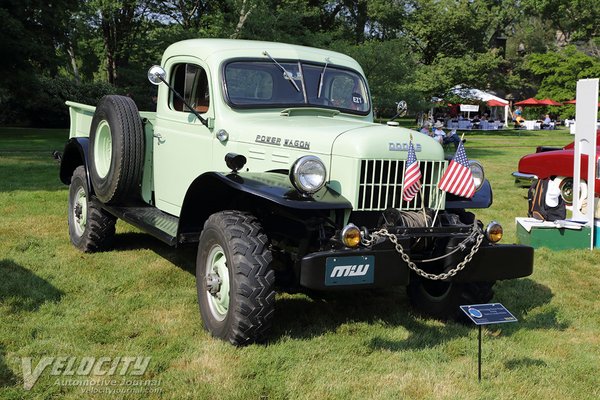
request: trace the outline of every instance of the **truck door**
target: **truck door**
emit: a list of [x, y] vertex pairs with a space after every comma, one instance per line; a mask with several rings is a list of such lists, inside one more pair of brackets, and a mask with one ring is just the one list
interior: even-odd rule
[[[153, 166], [155, 202], [158, 208], [168, 213], [179, 216], [184, 197], [189, 186], [196, 177], [210, 169], [212, 162], [212, 147], [213, 135], [189, 109], [164, 85], [160, 85], [157, 108], [156, 125], [154, 130], [153, 149], [154, 154]], [[177, 60], [168, 60], [164, 67], [171, 85], [186, 99], [187, 103], [205, 118], [212, 116], [210, 79], [207, 70], [200, 61], [194, 58], [185, 59], [177, 56]]]

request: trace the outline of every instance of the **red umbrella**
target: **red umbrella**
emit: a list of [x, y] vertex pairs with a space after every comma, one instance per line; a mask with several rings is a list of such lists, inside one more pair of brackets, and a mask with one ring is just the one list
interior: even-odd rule
[[503, 102], [493, 99], [486, 102], [489, 107], [501, 106], [502, 107], [508, 105], [507, 101], [506, 103], [503, 103]]
[[[572, 99], [574, 100], [564, 101], [563, 104], [576, 104], [576, 99]], [[600, 109], [600, 103], [599, 101], [598, 106]]]
[[531, 98], [518, 102], [516, 102], [515, 105], [520, 106], [542, 106], [546, 104], [540, 104], [539, 100], [532, 98]]
[[543, 105], [552, 106], [561, 106], [562, 104], [551, 99], [547, 98], [546, 99], [540, 100], [539, 99], [539, 104]]

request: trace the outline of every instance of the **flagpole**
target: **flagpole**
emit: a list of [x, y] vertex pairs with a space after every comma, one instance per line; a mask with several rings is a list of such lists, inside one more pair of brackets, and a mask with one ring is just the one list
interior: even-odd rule
[[422, 210], [424, 218], [425, 227], [427, 227], [428, 226], [427, 221], [427, 215], [425, 209], [425, 203], [424, 190], [424, 186], [422, 185], [420, 189], [419, 194], [421, 196]]
[[[426, 228], [428, 226], [427, 221], [427, 215], [425, 209], [425, 204], [424, 187], [420, 182], [421, 178], [421, 174], [419, 170], [419, 166], [418, 161], [414, 152], [413, 143], [413, 136], [411, 132], [409, 135], [410, 140], [409, 145], [409, 150], [407, 159], [404, 170], [404, 176], [409, 168], [407, 168], [407, 164], [411, 159], [412, 155], [412, 162], [410, 165], [412, 170], [414, 163], [417, 169], [418, 173], [418, 177], [415, 182], [411, 176], [411, 181], [410, 185], [411, 187], [416, 183], [420, 184], [418, 192], [413, 195], [410, 200], [406, 200], [406, 198], [404, 198], [405, 194], [406, 187], [403, 187], [403, 191], [402, 196], [404, 200], [411, 202], [418, 200], [415, 198], [418, 193], [421, 199], [421, 208], [424, 218], [424, 224]], [[415, 174], [415, 171], [411, 171], [411, 175]], [[405, 177], [402, 179], [406, 179]], [[403, 183], [406, 184], [406, 182]]]
[[[432, 227], [433, 227], [437, 218], [441, 205], [441, 201], [443, 197], [443, 193], [442, 195], [440, 195], [437, 202], [436, 209], [433, 220], [432, 221]], [[463, 132], [460, 139], [462, 144], [462, 142], [464, 138], [465, 132]]]
[[440, 195], [437, 202], [436, 209], [433, 220], [432, 221], [432, 227], [434, 227], [435, 221], [437, 218], [439, 211], [439, 210], [441, 206], [441, 201], [443, 197], [443, 193], [442, 195]]
[[[458, 145], [457, 150], [449, 165], [454, 169], [453, 163], [457, 162], [454, 165], [459, 165], [458, 169], [463, 168], [468, 168], [466, 155], [463, 144], [464, 132], [462, 133], [461, 140]], [[442, 175], [440, 182], [438, 182], [438, 187], [443, 192], [456, 194], [460, 196], [465, 197], [470, 194], [469, 198], [473, 197], [474, 192], [474, 184], [472, 183], [473, 179], [472, 175], [470, 171], [468, 172], [468, 176], [470, 176], [472, 187], [471, 189], [473, 192], [464, 192], [456, 193], [456, 191], [450, 191], [448, 187], [440, 188], [440, 183], [442, 186], [446, 186], [448, 176], [447, 175], [449, 170], [447, 169]], [[441, 197], [440, 195], [438, 206], [432, 222], [432, 227], [435, 222], [441, 205]], [[462, 150], [459, 161], [456, 160], [459, 150]], [[452, 172], [453, 176], [457, 173], [455, 168]], [[442, 180], [444, 182], [442, 185]]]
[[[421, 196], [422, 211], [424, 218], [425, 227], [427, 227], [427, 215], [425, 209], [425, 202], [424, 191], [424, 187], [422, 184], [419, 192], [420, 198]], [[412, 133], [410, 133], [410, 141], [412, 144], [413, 138]]]

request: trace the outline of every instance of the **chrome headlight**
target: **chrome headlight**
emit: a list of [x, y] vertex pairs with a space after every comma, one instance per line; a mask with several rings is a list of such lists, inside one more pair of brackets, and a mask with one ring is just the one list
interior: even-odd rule
[[469, 160], [469, 164], [472, 175], [474, 180], [475, 188], [477, 190], [479, 190], [482, 186], [484, 182], [485, 178], [484, 170], [482, 165], [478, 162], [473, 160]]
[[312, 194], [318, 191], [324, 186], [326, 177], [326, 168], [322, 161], [316, 156], [309, 155], [301, 157], [294, 162], [290, 170], [290, 180], [293, 186], [299, 191], [304, 194]]

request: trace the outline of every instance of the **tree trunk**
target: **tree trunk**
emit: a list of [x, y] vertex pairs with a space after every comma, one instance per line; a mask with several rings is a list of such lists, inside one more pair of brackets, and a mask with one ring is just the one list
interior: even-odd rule
[[111, 85], [115, 85], [117, 75], [116, 60], [116, 48], [115, 43], [114, 24], [110, 20], [111, 16], [103, 13], [102, 16], [102, 20], [101, 24], [103, 35], [104, 44], [106, 53], [107, 73], [107, 77], [108, 81]]
[[72, 42], [68, 44], [67, 52], [69, 56], [76, 84], [81, 84], [81, 80], [76, 60], [73, 46]]
[[247, 0], [243, 0], [240, 11], [238, 23], [234, 31], [230, 37], [231, 39], [235, 39], [239, 38], [242, 29], [248, 17], [257, 5], [255, 4], [250, 5], [246, 11]]

